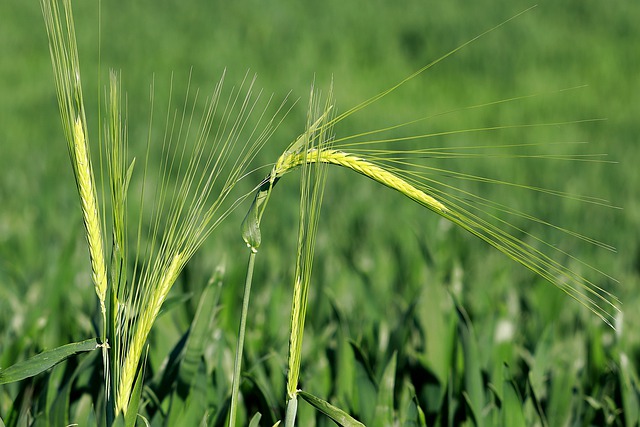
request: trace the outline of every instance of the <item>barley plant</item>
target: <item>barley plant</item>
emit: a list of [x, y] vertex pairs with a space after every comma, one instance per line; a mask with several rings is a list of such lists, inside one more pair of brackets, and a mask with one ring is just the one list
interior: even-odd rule
[[[98, 113], [87, 112], [71, 0], [40, 0], [48, 41], [59, 110], [80, 204], [84, 233], [97, 305], [89, 323], [92, 336], [39, 353], [0, 370], [0, 426], [35, 425], [133, 426], [138, 425], [396, 425], [637, 425], [640, 397], [633, 360], [616, 346], [617, 368], [598, 374], [594, 368], [608, 364], [598, 342], [590, 342], [587, 366], [579, 363], [564, 371], [569, 344], [554, 345], [551, 326], [535, 325], [545, 331], [529, 346], [511, 342], [519, 337], [509, 316], [527, 316], [508, 304], [506, 317], [492, 301], [486, 315], [472, 311], [481, 304], [461, 291], [463, 254], [434, 255], [437, 244], [445, 251], [457, 247], [437, 236], [478, 241], [487, 260], [496, 253], [519, 264], [532, 289], [548, 289], [538, 279], [551, 284], [570, 297], [566, 303], [592, 323], [575, 326], [597, 331], [591, 340], [622, 340], [622, 313], [614, 276], [573, 254], [573, 244], [615, 253], [613, 246], [561, 223], [552, 215], [530, 214], [530, 199], [541, 212], [553, 212], [554, 203], [584, 212], [594, 209], [619, 210], [610, 201], [520, 179], [497, 178], [490, 169], [517, 162], [552, 162], [566, 169], [584, 165], [603, 168], [613, 163], [599, 152], [580, 152], [583, 141], [561, 137], [565, 129], [599, 126], [603, 118], [575, 116], [553, 120], [490, 122], [443, 129], [437, 123], [465, 113], [484, 115], [580, 93], [584, 86], [543, 89], [534, 93], [469, 103], [444, 112], [379, 121], [375, 108], [491, 34], [515, 25], [534, 8], [520, 12], [461, 44], [376, 95], [343, 111], [338, 103], [333, 81], [325, 86], [314, 81], [308, 101], [265, 95], [250, 72], [234, 84], [225, 72], [209, 94], [191, 87], [190, 78], [184, 95], [175, 95], [172, 80], [167, 109], [158, 114], [155, 80], [150, 85], [150, 116], [145, 141], [130, 142], [129, 106], [121, 72], [110, 69], [107, 83], [98, 81]], [[382, 248], [376, 259], [397, 277], [373, 277], [368, 242], [378, 241], [380, 233], [394, 232], [404, 208], [421, 210], [419, 230], [429, 217], [439, 221], [414, 234], [395, 249]], [[360, 179], [372, 182], [380, 194], [396, 193], [395, 212], [388, 212], [387, 231], [334, 228], [344, 211], [360, 209], [361, 221], [378, 216], [387, 204], [370, 197], [363, 211], [357, 205], [367, 187], [350, 186]], [[215, 233], [224, 222], [246, 243], [247, 269], [236, 259], [207, 260], [205, 284], [194, 285], [201, 247], [224, 238]], [[299, 179], [296, 211], [286, 208], [289, 181]], [[271, 255], [278, 249], [274, 239], [289, 239], [281, 248], [296, 246], [291, 258]], [[606, 375], [601, 384], [588, 378], [577, 386], [573, 376]], [[385, 284], [409, 288], [410, 300], [398, 303], [399, 290]], [[372, 318], [369, 312], [378, 303], [390, 319]], [[268, 280], [270, 270], [285, 278], [288, 286]], [[348, 265], [331, 266], [342, 249]], [[446, 275], [438, 274], [437, 260], [446, 259]], [[526, 139], [528, 132], [537, 132], [548, 140]], [[492, 328], [478, 328], [478, 319], [486, 317]], [[292, 128], [297, 136], [284, 143], [281, 139]], [[347, 199], [335, 195], [338, 182]], [[549, 303], [551, 310], [565, 307], [565, 303]], [[280, 222], [281, 235], [268, 228]], [[486, 166], [467, 170], [475, 162]], [[182, 288], [197, 288], [196, 296]]]

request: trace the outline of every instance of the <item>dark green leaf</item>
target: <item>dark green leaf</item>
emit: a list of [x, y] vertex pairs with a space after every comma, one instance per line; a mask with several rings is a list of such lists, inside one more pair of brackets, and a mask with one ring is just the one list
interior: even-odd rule
[[413, 397], [408, 403], [408, 408], [406, 411], [406, 417], [403, 423], [403, 427], [427, 427], [425, 414], [419, 404], [417, 397], [414, 394]]
[[[355, 380], [355, 362], [353, 352], [349, 345], [346, 322], [344, 316], [334, 298], [328, 296], [332, 309], [333, 314], [337, 321], [337, 339], [336, 360], [335, 365], [336, 373], [334, 381], [335, 392], [334, 394], [338, 402], [348, 402], [352, 403], [357, 400], [354, 396]], [[350, 407], [351, 409], [357, 411], [357, 408]]]
[[163, 315], [169, 312], [174, 308], [182, 306], [182, 305], [193, 297], [192, 293], [184, 293], [169, 297], [163, 302], [159, 315], [159, 316]]
[[357, 427], [362, 427], [365, 425], [356, 420], [344, 411], [334, 406], [322, 399], [303, 391], [298, 391], [298, 395], [321, 412], [328, 416], [334, 421], [341, 426], [350, 427], [352, 426]]
[[470, 320], [466, 312], [460, 304], [454, 299], [459, 319], [458, 324], [461, 342], [463, 347], [464, 365], [465, 392], [464, 396], [474, 418], [475, 423], [479, 427], [484, 426], [482, 411], [486, 403], [486, 399], [484, 391], [480, 361], [480, 356], [476, 337]]
[[88, 417], [86, 421], [86, 427], [97, 427], [98, 423], [96, 417], [95, 409], [93, 405], [92, 404], [90, 409]]
[[127, 410], [124, 420], [124, 425], [127, 427], [135, 427], [139, 407], [140, 403], [140, 398], [144, 382], [144, 364], [142, 364], [138, 372]]
[[207, 408], [207, 401], [208, 379], [205, 369], [204, 363], [200, 363], [196, 374], [185, 401], [181, 400], [175, 393], [173, 397], [170, 416], [169, 415], [167, 425], [171, 426], [176, 425], [198, 425], [198, 421], [202, 420], [206, 416]]
[[392, 425], [394, 418], [394, 393], [397, 358], [397, 353], [394, 352], [384, 371], [379, 385], [376, 405], [374, 415], [373, 425], [383, 427]]
[[278, 401], [272, 392], [268, 378], [261, 365], [259, 364], [253, 368], [251, 372], [244, 374], [243, 377], [247, 385], [253, 387], [251, 394], [253, 395], [253, 406], [263, 411], [262, 413], [267, 417], [267, 422], [274, 422], [278, 417], [275, 412], [275, 410], [278, 406]]
[[503, 399], [502, 402], [502, 425], [506, 427], [513, 427], [526, 426], [526, 423], [523, 411], [523, 404], [512, 380], [510, 380], [507, 370], [508, 369], [505, 365], [504, 370]]
[[120, 412], [115, 418], [111, 427], [125, 427], [125, 421], [122, 412]]
[[640, 392], [637, 374], [633, 364], [633, 359], [628, 357], [625, 353], [620, 353], [620, 376], [622, 399], [622, 403], [625, 416], [625, 425], [628, 427], [640, 425]]
[[[79, 375], [91, 367], [99, 353], [94, 351], [84, 358], [68, 379], [66, 383], [58, 392], [49, 414], [50, 425], [69, 425], [69, 412], [70, 396], [73, 384], [78, 376]], [[77, 422], [77, 420], [72, 421]]]
[[80, 342], [68, 344], [39, 354], [25, 361], [19, 362], [7, 368], [0, 371], [0, 384], [4, 384], [22, 380], [39, 374], [49, 369], [57, 364], [74, 355], [81, 352], [85, 352], [94, 350], [99, 347], [95, 338]]
[[252, 418], [249, 424], [249, 427], [259, 427], [259, 423], [262, 416], [258, 411]]
[[222, 270], [218, 269], [203, 291], [195, 314], [189, 330], [174, 352], [177, 356], [174, 360], [177, 364], [177, 377], [170, 376], [176, 383], [174, 388], [172, 383], [165, 383], [165, 387], [173, 389], [170, 411], [167, 418], [169, 425], [174, 425], [179, 422], [183, 424], [193, 423], [202, 418], [206, 411], [207, 383], [206, 375], [204, 371], [203, 354], [211, 337], [210, 331], [216, 314], [222, 283]]
[[355, 400], [352, 404], [353, 408], [366, 423], [370, 422], [374, 414], [377, 392], [377, 387], [375, 377], [366, 356], [357, 343], [351, 341], [351, 346], [355, 361], [355, 380], [353, 398]]
[[[215, 311], [218, 304], [222, 282], [222, 274], [219, 270], [214, 276], [202, 293], [196, 313], [191, 324], [183, 358], [180, 364], [178, 375], [178, 393], [187, 392], [195, 377], [198, 373], [198, 369], [202, 359], [205, 348], [211, 337], [210, 334], [211, 327], [215, 318]], [[182, 395], [183, 399], [187, 396]]]

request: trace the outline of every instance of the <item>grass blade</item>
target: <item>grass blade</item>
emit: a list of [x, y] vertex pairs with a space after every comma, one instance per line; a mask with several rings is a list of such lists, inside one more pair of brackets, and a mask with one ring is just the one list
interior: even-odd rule
[[635, 426], [640, 424], [640, 390], [638, 376], [631, 358], [625, 353], [620, 353], [620, 376], [622, 396], [622, 404], [624, 412], [625, 425], [628, 427]]
[[453, 296], [459, 319], [458, 325], [464, 360], [464, 371], [465, 397], [470, 408], [476, 425], [480, 427], [484, 425], [484, 420], [482, 414], [486, 401], [482, 378], [482, 369], [480, 363], [480, 353], [478, 349], [478, 343], [469, 318], [467, 314]]
[[351, 403], [354, 408], [364, 421], [369, 424], [373, 421], [373, 416], [376, 405], [377, 388], [376, 379], [366, 354], [364, 350], [355, 341], [350, 341], [352, 351], [355, 363], [355, 382], [353, 398], [357, 399], [357, 403]]
[[402, 425], [404, 427], [427, 427], [425, 414], [423, 410], [420, 406], [417, 396], [414, 395], [408, 404], [408, 408], [406, 412], [406, 416], [404, 421]]
[[329, 417], [339, 425], [345, 427], [362, 427], [365, 426], [341, 409], [334, 406], [322, 399], [300, 389], [297, 394], [298, 395], [318, 410]]
[[259, 427], [261, 418], [262, 416], [260, 413], [256, 413], [252, 418], [249, 424], [249, 427]]
[[[287, 412], [285, 425], [294, 426], [297, 409], [297, 394], [302, 354], [302, 346], [308, 299], [308, 294], [313, 264], [313, 258], [326, 177], [326, 166], [317, 163], [311, 167], [309, 162], [305, 161], [302, 170], [297, 253], [291, 314], [287, 386]], [[319, 105], [320, 94], [312, 87], [310, 98], [306, 132], [292, 144], [289, 150], [302, 152], [304, 156], [316, 156], [331, 143], [332, 137], [331, 128], [326, 125], [330, 122], [330, 112], [333, 107], [333, 92], [331, 87], [323, 107]]]
[[76, 354], [95, 350], [100, 347], [95, 338], [79, 342], [67, 344], [54, 349], [45, 351], [31, 358], [13, 365], [0, 371], [0, 384], [4, 384], [19, 381], [39, 374], [51, 368], [59, 363]]
[[373, 425], [383, 427], [393, 425], [394, 419], [394, 398], [395, 380], [397, 361], [397, 353], [394, 352], [383, 373], [378, 389], [378, 393], [376, 405], [374, 413], [374, 421]]
[[[171, 406], [168, 416], [168, 425], [175, 425], [186, 420], [192, 420], [201, 419], [205, 410], [197, 405], [196, 399], [206, 400], [206, 383], [200, 384], [201, 380], [206, 379], [206, 373], [201, 372], [203, 353], [210, 341], [210, 333], [219, 299], [222, 282], [222, 272], [220, 268], [211, 279], [202, 293], [201, 297], [184, 346], [182, 359], [179, 364], [177, 377], [175, 381], [177, 383], [171, 398]], [[203, 403], [201, 407], [207, 407]]]
[[124, 417], [124, 427], [135, 427], [138, 416], [138, 412], [140, 404], [140, 400], [142, 392], [144, 381], [144, 367], [141, 367], [138, 372], [131, 395], [128, 407]]
[[504, 379], [502, 405], [502, 425], [506, 427], [524, 427], [527, 425], [523, 411], [523, 403], [508, 372], [508, 367], [504, 366], [503, 371]]
[[94, 352], [85, 357], [67, 380], [65, 385], [58, 391], [54, 402], [50, 410], [49, 419], [50, 425], [69, 425], [70, 394], [74, 383], [79, 375], [83, 373], [86, 370], [90, 370], [96, 359], [98, 353]]
[[255, 262], [256, 250], [251, 247], [244, 290], [242, 307], [237, 346], [235, 354], [234, 368], [231, 395], [231, 400], [229, 412], [229, 420], [228, 424], [230, 427], [236, 424], [237, 409], [238, 405], [241, 376], [241, 370], [243, 350], [245, 337], [247, 316]]
[[222, 284], [223, 271], [220, 267], [203, 292], [195, 315], [190, 328], [183, 359], [180, 365], [178, 376], [178, 393], [183, 394], [188, 391], [183, 388], [189, 388], [197, 375], [199, 366], [204, 352], [210, 338], [210, 332], [218, 305]]

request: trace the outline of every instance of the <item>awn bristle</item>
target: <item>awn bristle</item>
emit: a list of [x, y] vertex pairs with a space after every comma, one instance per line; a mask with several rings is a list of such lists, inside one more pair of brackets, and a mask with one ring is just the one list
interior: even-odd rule
[[447, 207], [433, 197], [427, 194], [396, 175], [368, 161], [356, 156], [334, 149], [322, 149], [318, 155], [309, 154], [305, 158], [305, 153], [294, 153], [281, 157], [276, 166], [274, 172], [278, 178], [290, 170], [306, 162], [319, 162], [338, 165], [351, 169], [403, 194], [422, 205], [430, 209], [439, 213], [444, 213], [448, 212]]
[[93, 182], [93, 178], [90, 160], [88, 155], [84, 130], [82, 122], [79, 118], [75, 122], [73, 130], [73, 141], [75, 158], [77, 170], [77, 183], [82, 205], [83, 219], [86, 230], [92, 269], [92, 277], [97, 295], [99, 299], [103, 317], [106, 312], [105, 303], [107, 288], [106, 267], [103, 249], [103, 242], [100, 223], [98, 216], [97, 204]]

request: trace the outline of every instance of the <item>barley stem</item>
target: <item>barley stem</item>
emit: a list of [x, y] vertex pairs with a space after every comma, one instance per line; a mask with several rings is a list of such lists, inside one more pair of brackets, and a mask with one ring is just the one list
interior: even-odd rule
[[294, 427], [297, 414], [297, 410], [298, 404], [297, 399], [297, 395], [295, 395], [289, 399], [287, 403], [285, 419], [285, 427]]
[[230, 409], [228, 427], [234, 427], [236, 424], [237, 408], [238, 404], [240, 381], [242, 360], [244, 341], [245, 337], [246, 325], [254, 267], [257, 250], [252, 247], [250, 252], [244, 291], [242, 309], [239, 330], [235, 356]]

